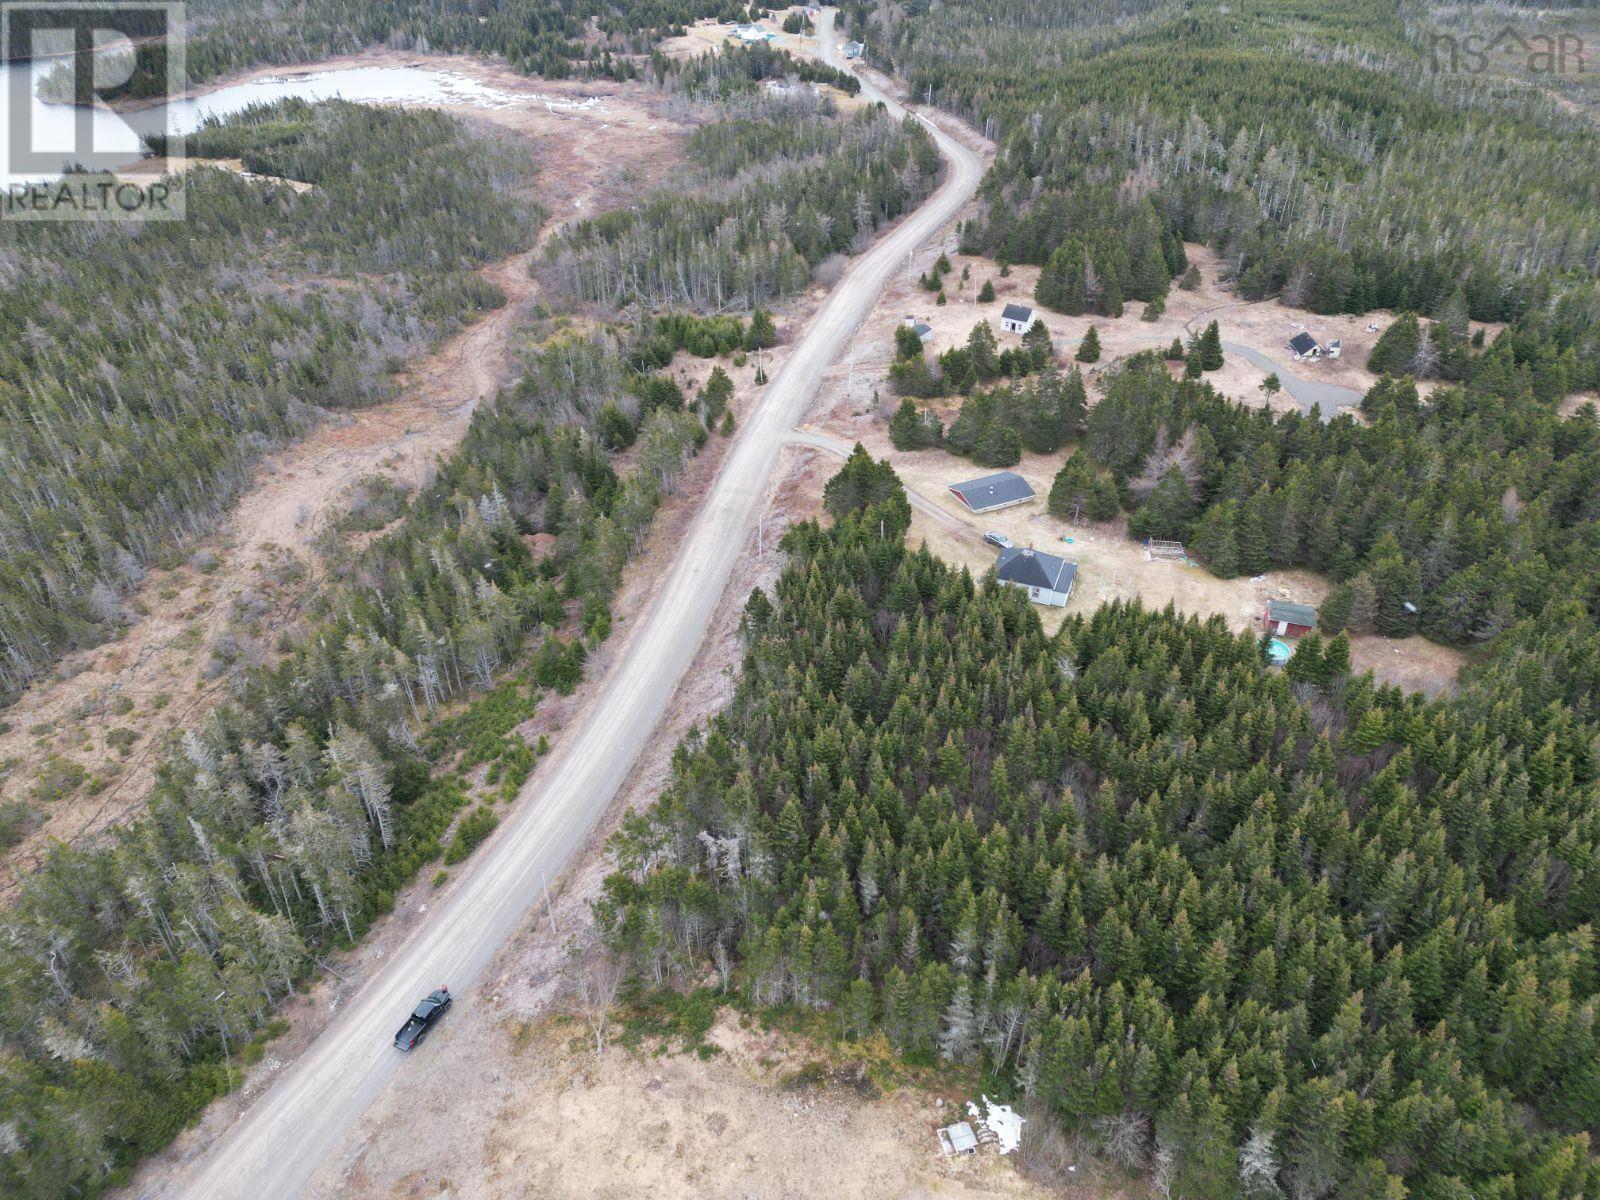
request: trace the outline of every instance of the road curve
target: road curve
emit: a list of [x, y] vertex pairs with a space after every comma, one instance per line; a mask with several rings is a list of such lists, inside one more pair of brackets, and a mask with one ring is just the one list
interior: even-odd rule
[[[175, 1174], [160, 1194], [185, 1200], [274, 1200], [296, 1196], [321, 1162], [396, 1075], [425, 1090], [427, 1063], [407, 1060], [390, 1045], [392, 1033], [418, 998], [445, 982], [465, 1007], [476, 1001], [473, 986], [499, 947], [514, 934], [542, 893], [542, 880], [558, 875], [614, 798], [678, 686], [723, 592], [786, 440], [847, 337], [866, 315], [894, 268], [952, 218], [976, 189], [982, 166], [973, 152], [927, 122], [948, 167], [940, 189], [853, 264], [816, 316], [740, 432], [654, 601], [639, 616], [640, 623], [587, 719], [528, 785], [502, 826], [476, 853], [469, 873], [372, 979], [351, 998], [345, 1010], [203, 1156]], [[832, 9], [818, 22], [825, 58], [833, 58]], [[903, 113], [899, 105], [863, 81], [863, 93]]]

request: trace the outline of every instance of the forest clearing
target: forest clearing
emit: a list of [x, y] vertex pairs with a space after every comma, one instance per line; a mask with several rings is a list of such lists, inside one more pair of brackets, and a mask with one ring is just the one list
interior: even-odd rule
[[[1162, 314], [1152, 322], [1143, 319], [1143, 303], [1131, 302], [1122, 317], [1095, 315], [1066, 316], [1040, 304], [1034, 297], [1041, 268], [1014, 263], [1003, 276], [1000, 265], [987, 256], [960, 254], [953, 231], [893, 283], [853, 346], [855, 385], [859, 394], [893, 397], [886, 375], [894, 352], [894, 328], [908, 316], [932, 328], [926, 342], [930, 356], [965, 343], [974, 325], [986, 319], [998, 332], [1001, 312], [1009, 302], [1032, 307], [1054, 340], [1058, 361], [1066, 365], [1089, 328], [1097, 329], [1102, 347], [1101, 362], [1084, 370], [1088, 381], [1119, 358], [1145, 351], [1166, 349], [1175, 338], [1185, 342], [1210, 320], [1217, 320], [1223, 341], [1244, 345], [1277, 364], [1281, 373], [1365, 393], [1380, 377], [1366, 368], [1368, 354], [1396, 315], [1378, 310], [1359, 316], [1320, 314], [1285, 304], [1277, 297], [1256, 302], [1243, 301], [1224, 278], [1225, 265], [1212, 248], [1190, 242], [1184, 248], [1200, 279], [1195, 289], [1174, 288], [1167, 296]], [[1216, 389], [1237, 400], [1283, 412], [1301, 410], [1286, 392], [1268, 395], [1260, 389], [1269, 372], [1242, 355], [1227, 352], [1222, 369], [1206, 375]], [[948, 302], [942, 305], [916, 281], [942, 251], [958, 278], [965, 272], [966, 282], [947, 288]], [[1323, 343], [1342, 341], [1340, 358], [1295, 363], [1286, 342], [1306, 330]], [[1503, 325], [1474, 321], [1471, 328], [1492, 337]], [[992, 284], [996, 298], [983, 303], [976, 298], [985, 283]], [[952, 417], [961, 397], [952, 397], [939, 413]], [[1439, 381], [1421, 380], [1418, 391], [1425, 396]]]
[[[1198, 563], [1150, 562], [1140, 544], [1125, 535], [1125, 522], [1068, 524], [1045, 511], [1052, 480], [1074, 447], [1050, 454], [1026, 454], [1015, 468], [1033, 487], [1037, 500], [987, 517], [968, 512], [948, 497], [948, 484], [987, 473], [984, 468], [942, 450], [900, 451], [889, 442], [887, 419], [896, 401], [887, 374], [897, 328], [909, 314], [930, 327], [929, 354], [961, 344], [981, 319], [998, 329], [1000, 312], [1008, 302], [1032, 304], [1038, 269], [1015, 265], [1004, 278], [993, 260], [956, 253], [953, 227], [899, 271], [834, 368], [812, 414], [811, 425], [847, 444], [859, 442], [894, 465], [907, 490], [947, 511], [946, 520], [913, 511], [910, 538], [924, 540], [940, 557], [982, 576], [994, 563], [995, 551], [981, 536], [990, 529], [1081, 565], [1076, 587], [1066, 609], [1040, 608], [1046, 629], [1056, 630], [1070, 613], [1091, 612], [1104, 603], [1137, 598], [1154, 610], [1171, 603], [1182, 613], [1222, 616], [1234, 631], [1258, 630], [1267, 600], [1281, 597], [1318, 605], [1331, 588], [1326, 580], [1307, 570], [1272, 571], [1255, 578], [1218, 579]], [[1391, 314], [1370, 314], [1364, 319], [1323, 317], [1273, 301], [1242, 305], [1216, 281], [1220, 267], [1214, 253], [1195, 245], [1185, 247], [1200, 270], [1202, 287], [1192, 292], [1174, 288], [1162, 319], [1147, 324], [1131, 309], [1123, 318], [1065, 317], [1040, 308], [1040, 320], [1050, 329], [1063, 370], [1070, 366], [1073, 349], [1091, 324], [1102, 331], [1103, 367], [1120, 356], [1167, 345], [1202, 317], [1218, 319], [1226, 338], [1287, 359], [1275, 336], [1309, 326], [1328, 339], [1343, 336], [1356, 351], [1334, 361], [1289, 364], [1292, 369], [1347, 387], [1366, 388], [1377, 379], [1361, 365], [1379, 334], [1366, 332], [1365, 324], [1392, 322]], [[1379, 679], [1436, 697], [1449, 689], [1467, 658], [1461, 651], [1416, 637], [1401, 639], [1353, 635], [1352, 660], [1358, 670], [1371, 669]], [[1223, 369], [1209, 376], [1215, 387], [1244, 402], [1297, 412], [1294, 402], [1259, 391], [1266, 373], [1239, 355], [1228, 354]], [[950, 259], [954, 276], [968, 269], [968, 283], [942, 306], [917, 281], [942, 252]], [[958, 396], [931, 406], [948, 424], [961, 404]], [[982, 304], [974, 296], [985, 281], [993, 281], [996, 299]], [[1091, 404], [1097, 394], [1092, 367], [1086, 373]]]
[[[789, 1200], [822, 1195], [850, 1200], [1121, 1200], [1132, 1195], [1095, 1183], [1067, 1189], [1035, 1187], [991, 1149], [971, 1158], [941, 1159], [932, 1131], [939, 1122], [955, 1119], [958, 1092], [941, 1095], [912, 1086], [883, 1094], [855, 1062], [801, 1039], [760, 1029], [725, 1010], [705, 1036], [708, 1056], [613, 1046], [596, 1058], [580, 1022], [570, 1017], [526, 1022], [501, 1017], [501, 1028], [454, 1030], [448, 1062], [432, 1084], [456, 1096], [454, 1151], [448, 1158], [405, 1134], [397, 1111], [341, 1174], [312, 1185], [308, 1197], [364, 1200], [447, 1194], [460, 1200], [508, 1200], [532, 1194], [554, 1200], [650, 1196], [668, 1200]], [[473, 1026], [492, 1023], [486, 1013]]]

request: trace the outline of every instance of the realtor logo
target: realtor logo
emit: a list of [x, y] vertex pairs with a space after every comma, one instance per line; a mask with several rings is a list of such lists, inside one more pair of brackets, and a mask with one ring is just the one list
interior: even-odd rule
[[[183, 186], [172, 175], [181, 168], [179, 131], [170, 127], [164, 99], [184, 91], [184, 6], [155, 0], [34, 3], [0, 0], [0, 210], [0, 220], [169, 220], [183, 217]], [[166, 170], [117, 173], [140, 158], [138, 130], [165, 135]]]
[[1440, 72], [1478, 74], [1499, 61], [1509, 65], [1520, 62], [1522, 69], [1532, 74], [1576, 75], [1588, 73], [1587, 51], [1583, 38], [1573, 33], [1525, 35], [1508, 24], [1492, 34], [1440, 34], [1433, 38], [1433, 68]]

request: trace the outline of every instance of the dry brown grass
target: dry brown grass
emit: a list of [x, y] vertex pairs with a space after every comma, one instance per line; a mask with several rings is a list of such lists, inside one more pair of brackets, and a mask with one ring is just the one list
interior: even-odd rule
[[[1068, 613], [1088, 613], [1106, 601], [1137, 599], [1157, 610], [1171, 603], [1180, 613], [1222, 616], [1233, 630], [1258, 632], [1267, 600], [1279, 597], [1319, 605], [1331, 588], [1327, 579], [1306, 570], [1273, 571], [1255, 578], [1218, 579], [1198, 565], [1148, 561], [1142, 547], [1125, 537], [1125, 522], [1070, 524], [1045, 510], [1050, 484], [1073, 447], [1048, 455], [1027, 454], [1015, 469], [1032, 485], [1038, 500], [988, 516], [974, 516], [948, 496], [947, 485], [989, 471], [941, 450], [901, 452], [888, 441], [887, 419], [896, 401], [886, 379], [896, 327], [908, 314], [933, 326], [930, 353], [963, 343], [978, 319], [989, 319], [1005, 348], [1018, 340], [999, 331], [999, 312], [1008, 301], [1030, 303], [1039, 269], [1014, 266], [1008, 278], [988, 259], [957, 255], [953, 228], [907, 262], [846, 348], [812, 411], [810, 427], [847, 442], [859, 441], [875, 455], [890, 459], [908, 489], [944, 510], [938, 519], [914, 510], [910, 535], [947, 560], [981, 574], [993, 564], [995, 550], [981, 539], [987, 529], [1080, 564], [1073, 597], [1065, 609], [1039, 607], [1046, 629], [1058, 629]], [[1375, 335], [1363, 332], [1368, 318], [1323, 318], [1274, 303], [1240, 306], [1216, 282], [1221, 266], [1209, 250], [1191, 244], [1188, 254], [1201, 267], [1202, 285], [1196, 292], [1172, 291], [1166, 315], [1153, 324], [1140, 321], [1137, 303], [1119, 321], [1045, 313], [1063, 367], [1070, 366], [1077, 343], [1091, 323], [1099, 328], [1104, 352], [1098, 369], [1127, 354], [1169, 343], [1193, 320], [1217, 318], [1224, 338], [1277, 356], [1280, 340], [1307, 323], [1319, 338], [1343, 337], [1347, 358], [1323, 364], [1292, 364], [1300, 374], [1351, 387], [1364, 388], [1373, 378], [1360, 366]], [[1353, 638], [1352, 655], [1357, 669], [1371, 669], [1380, 680], [1437, 695], [1450, 688], [1466, 655], [1419, 638], [1401, 640]], [[1206, 378], [1226, 393], [1253, 404], [1266, 402], [1258, 387], [1266, 374], [1237, 355], [1228, 355], [1225, 369]], [[916, 281], [943, 251], [953, 264], [942, 307]], [[960, 407], [959, 396], [930, 405], [948, 424]], [[975, 298], [985, 280], [995, 283], [996, 300], [979, 304]], [[1384, 327], [1393, 318], [1380, 314], [1370, 319]], [[958, 287], [963, 266], [969, 268], [967, 285]], [[1273, 406], [1293, 408], [1293, 402], [1280, 398]], [[1089, 372], [1091, 403], [1097, 395]]]

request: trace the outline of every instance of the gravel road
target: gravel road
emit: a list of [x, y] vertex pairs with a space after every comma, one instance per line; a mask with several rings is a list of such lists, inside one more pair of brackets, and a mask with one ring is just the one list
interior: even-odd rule
[[[501, 945], [511, 937], [612, 801], [677, 687], [726, 585], [778, 456], [848, 335], [864, 318], [894, 267], [948, 223], [974, 192], [982, 171], [978, 155], [925, 121], [947, 164], [946, 178], [934, 195], [854, 262], [810, 325], [737, 438], [653, 603], [647, 608], [586, 723], [563, 739], [565, 747], [531, 779], [506, 821], [476, 853], [469, 873], [327, 1029], [210, 1149], [177, 1172], [160, 1194], [192, 1200], [253, 1200], [294, 1197], [339, 1138], [387, 1086], [415, 1090], [420, 1121], [448, 1120], [448, 1099], [430, 1095], [426, 1046], [410, 1057], [393, 1050], [391, 1036], [415, 1001], [440, 984], [449, 984], [460, 1009], [477, 1001], [474, 984]], [[832, 9], [822, 11], [820, 34], [828, 58], [833, 58]], [[900, 113], [900, 106], [864, 81], [863, 92]]]

